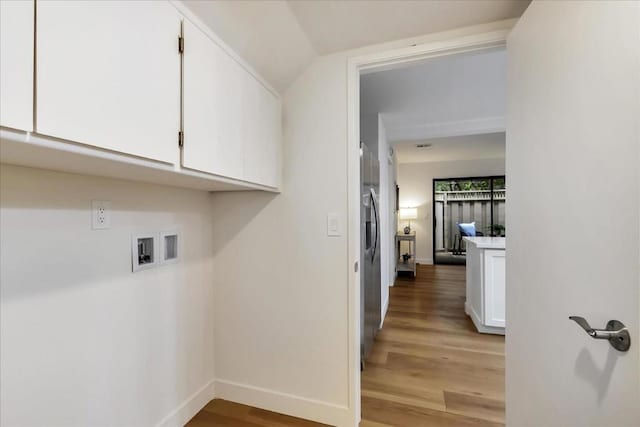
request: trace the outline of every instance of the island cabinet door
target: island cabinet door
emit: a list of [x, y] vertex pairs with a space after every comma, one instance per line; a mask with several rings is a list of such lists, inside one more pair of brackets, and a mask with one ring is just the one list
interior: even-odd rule
[[180, 60], [178, 45], [181, 18], [176, 9], [167, 1], [38, 1], [36, 17], [37, 58], [36, 65], [37, 98], [36, 131], [42, 134], [105, 149], [174, 164], [179, 157], [178, 134], [180, 123]]
[[485, 263], [485, 273], [484, 318], [484, 324], [488, 326], [499, 327], [505, 327], [505, 250], [485, 250], [484, 265]]

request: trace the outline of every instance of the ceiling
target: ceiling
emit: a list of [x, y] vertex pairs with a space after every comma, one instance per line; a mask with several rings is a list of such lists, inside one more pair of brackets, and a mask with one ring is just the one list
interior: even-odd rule
[[506, 90], [506, 53], [504, 49], [498, 49], [441, 57], [402, 68], [366, 74], [361, 77], [361, 110], [364, 115], [381, 113], [385, 126], [388, 140], [392, 142], [497, 132], [505, 130]]
[[321, 55], [349, 49], [441, 31], [521, 16], [528, 5], [530, 0], [429, 0], [387, 0], [365, 1], [323, 0], [308, 1], [300, 0], [289, 0], [289, 4], [316, 51]]
[[202, 0], [184, 0], [185, 5], [207, 25], [242, 58], [246, 61], [268, 82], [281, 94], [313, 60], [317, 54], [286, 1], [280, 0], [224, 0], [220, 1]]
[[520, 16], [529, 4], [529, 0], [392, 0], [337, 0], [184, 0], [185, 4], [223, 40], [258, 71], [260, 75], [282, 93], [313, 60], [316, 56], [353, 48], [472, 25]]
[[[479, 135], [471, 135], [431, 139], [423, 141], [400, 142], [393, 145], [398, 163], [416, 163], [449, 161], [505, 158], [505, 132], [499, 132]], [[416, 144], [431, 144], [431, 148], [417, 148]]]

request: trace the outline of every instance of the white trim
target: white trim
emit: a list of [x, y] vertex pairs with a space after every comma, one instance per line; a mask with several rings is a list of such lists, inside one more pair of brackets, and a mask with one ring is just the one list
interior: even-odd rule
[[379, 329], [382, 329], [384, 324], [384, 320], [385, 320], [389, 305], [389, 302], [390, 296], [389, 296], [386, 301], [382, 311], [381, 321], [379, 327]]
[[359, 120], [360, 114], [359, 101], [360, 93], [359, 86], [360, 78], [356, 58], [349, 58], [347, 65], [347, 126], [348, 130], [347, 143], [348, 181], [347, 195], [348, 209], [347, 231], [348, 235], [348, 323], [348, 404], [352, 421], [354, 427], [359, 425], [361, 417], [360, 349], [360, 274], [361, 268], [355, 268], [360, 262], [360, 151], [359, 147], [360, 135], [360, 125]]
[[66, 140], [38, 134], [0, 127], [0, 162], [3, 163], [86, 175], [99, 176], [145, 182], [156, 184], [213, 191], [238, 191], [261, 190], [271, 192], [280, 192], [279, 189], [249, 182], [183, 168], [177, 164], [171, 164]]
[[359, 146], [360, 135], [359, 128], [359, 94], [360, 72], [367, 70], [380, 70], [384, 68], [393, 68], [402, 64], [419, 61], [434, 57], [494, 48], [506, 47], [506, 41], [510, 28], [495, 31], [485, 32], [445, 40], [437, 41], [349, 58], [347, 65], [347, 98], [348, 130], [347, 149], [348, 171], [348, 189], [347, 193], [348, 203], [348, 280], [349, 292], [348, 310], [349, 330], [348, 334], [349, 380], [349, 410], [352, 416], [352, 423], [354, 427], [359, 424], [361, 411], [360, 392], [360, 344], [359, 339], [360, 299], [359, 273], [351, 269], [360, 257], [360, 229], [359, 225], [360, 215], [359, 209], [360, 197]]
[[370, 72], [385, 69], [391, 69], [405, 65], [410, 62], [416, 62], [436, 57], [494, 48], [503, 48], [506, 44], [506, 38], [511, 29], [502, 29], [494, 31], [485, 32], [444, 40], [429, 42], [412, 46], [369, 54], [350, 58], [349, 63], [357, 67], [356, 71]]
[[483, 325], [480, 319], [480, 317], [473, 308], [473, 307], [469, 305], [465, 301], [465, 310], [466, 314], [470, 317], [476, 328], [479, 333], [505, 335], [505, 328], [499, 327], [495, 327]]
[[281, 392], [223, 380], [215, 380], [215, 397], [271, 411], [335, 426], [352, 426], [352, 416], [349, 408], [342, 406]]
[[416, 258], [416, 263], [426, 265], [433, 265], [434, 263], [434, 262], [433, 258]]
[[445, 122], [416, 124], [404, 123], [389, 116], [385, 115], [389, 137], [392, 142], [420, 140], [424, 139], [448, 137], [473, 135], [503, 132], [506, 130], [506, 120], [505, 116], [488, 117], [473, 119]]
[[182, 427], [210, 401], [214, 398], [214, 380], [211, 380], [194, 393], [175, 409], [154, 426], [158, 427]]

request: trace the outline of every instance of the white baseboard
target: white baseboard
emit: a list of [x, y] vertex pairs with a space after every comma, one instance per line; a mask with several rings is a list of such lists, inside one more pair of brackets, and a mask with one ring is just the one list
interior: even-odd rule
[[433, 265], [434, 263], [433, 258], [416, 258], [416, 262], [420, 264], [427, 265]]
[[505, 335], [505, 328], [496, 327], [488, 326], [483, 325], [480, 319], [480, 317], [473, 308], [473, 307], [465, 302], [465, 311], [467, 315], [471, 318], [476, 328], [479, 333], [494, 334], [501, 335]]
[[353, 414], [348, 407], [306, 398], [276, 391], [223, 380], [215, 380], [215, 397], [292, 416], [340, 427], [352, 427], [356, 425]]
[[211, 380], [188, 398], [173, 411], [159, 422], [155, 427], [182, 427], [194, 416], [209, 402], [214, 398], [214, 380]]
[[465, 311], [469, 316], [472, 320], [477, 329], [479, 324], [480, 326], [482, 323], [479, 316], [471, 305], [466, 302], [465, 303]]
[[383, 327], [384, 322], [388, 309], [390, 297], [389, 296], [385, 302], [382, 312], [381, 320], [380, 324], [379, 329], [382, 329]]

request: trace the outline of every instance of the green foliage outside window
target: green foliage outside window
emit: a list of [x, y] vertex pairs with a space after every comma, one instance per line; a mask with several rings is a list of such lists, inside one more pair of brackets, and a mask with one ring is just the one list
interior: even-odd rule
[[[480, 179], [478, 180], [457, 180], [435, 181], [435, 191], [439, 192], [452, 191], [472, 191], [491, 190], [491, 179]], [[494, 190], [501, 190], [505, 189], [505, 178], [497, 178], [493, 180], [494, 184]]]

